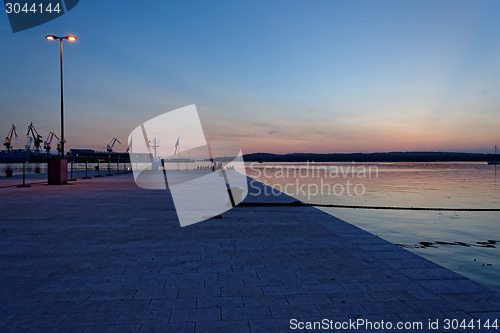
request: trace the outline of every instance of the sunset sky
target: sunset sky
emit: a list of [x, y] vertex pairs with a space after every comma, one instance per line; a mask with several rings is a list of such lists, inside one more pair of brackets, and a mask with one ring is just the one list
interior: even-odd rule
[[447, 151], [492, 152], [494, 144], [500, 144], [500, 1], [424, 1], [341, 1], [334, 0], [206, 1], [173, 0], [157, 1], [81, 1], [73, 10], [56, 20], [19, 33], [12, 34], [6, 13], [0, 13], [0, 135], [4, 138], [13, 123], [17, 126], [19, 136], [15, 148], [23, 148], [28, 125], [32, 122], [45, 139], [50, 131], [59, 132], [59, 42], [44, 40], [46, 34], [77, 35], [77, 42], [64, 42], [66, 130], [67, 148], [91, 148], [103, 150], [114, 136], [124, 143], [115, 150], [125, 152], [127, 136], [134, 128], [149, 119], [168, 111], [196, 103], [207, 139], [234, 142], [246, 153], [423, 151]]

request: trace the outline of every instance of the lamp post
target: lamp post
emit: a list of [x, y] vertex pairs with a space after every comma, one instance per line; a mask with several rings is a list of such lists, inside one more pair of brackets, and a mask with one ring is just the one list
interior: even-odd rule
[[71, 35], [60, 37], [53, 35], [48, 35], [44, 38], [51, 40], [59, 39], [60, 43], [60, 74], [61, 106], [61, 159], [64, 159], [65, 148], [64, 147], [65, 142], [64, 129], [64, 108], [63, 85], [63, 38], [70, 41], [74, 41], [77, 39], [75, 36]]
[[68, 180], [67, 173], [67, 161], [65, 158], [65, 146], [64, 123], [64, 112], [63, 77], [63, 40], [65, 39], [69, 41], [74, 41], [78, 38], [72, 35], [61, 37], [53, 35], [47, 35], [45, 38], [49, 40], [54, 40], [59, 39], [60, 43], [60, 79], [61, 101], [61, 135], [60, 139], [61, 143], [61, 155], [59, 160], [49, 160], [48, 165], [48, 182], [50, 186], [52, 184], [57, 185], [67, 184]]

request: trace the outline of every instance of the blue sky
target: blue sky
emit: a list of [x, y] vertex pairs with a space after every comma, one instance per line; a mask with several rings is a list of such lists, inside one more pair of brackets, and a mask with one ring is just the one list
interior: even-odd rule
[[[98, 2], [82, 0], [73, 10], [58, 19], [23, 32], [12, 34], [5, 12], [0, 15], [1, 68], [0, 91], [0, 134], [6, 133], [14, 122], [20, 135], [17, 147], [24, 146], [26, 129], [31, 121], [45, 138], [51, 130], [59, 133], [59, 73], [58, 44], [44, 39], [45, 34], [76, 34], [78, 42], [64, 44], [66, 135], [69, 148], [88, 148], [104, 149], [113, 136], [125, 142], [128, 135], [139, 124], [162, 113], [191, 104], [196, 104], [208, 139], [234, 142], [242, 147], [244, 152], [356, 152], [429, 150], [490, 152], [494, 144], [500, 144], [500, 1], [276, 1], [157, 1], [139, 2], [111, 0]], [[117, 149], [126, 150], [125, 143]]]

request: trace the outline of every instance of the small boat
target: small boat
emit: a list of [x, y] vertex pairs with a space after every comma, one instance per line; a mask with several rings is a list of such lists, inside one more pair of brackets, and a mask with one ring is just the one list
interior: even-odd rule
[[495, 144], [495, 160], [489, 161], [488, 160], [488, 165], [500, 165], [500, 162], [497, 157], [498, 157], [498, 154], [497, 147]]

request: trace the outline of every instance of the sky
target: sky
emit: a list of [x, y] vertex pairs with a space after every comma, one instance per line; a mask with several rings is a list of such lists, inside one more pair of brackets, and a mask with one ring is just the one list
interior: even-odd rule
[[243, 153], [267, 152], [273, 153], [312, 152], [317, 153], [407, 151], [442, 151], [493, 152], [493, 145], [500, 143], [500, 2], [476, 0], [343, 1], [337, 0], [235, 0], [93, 1], [81, 0], [74, 9], [55, 20], [22, 32], [12, 33], [6, 13], [0, 13], [0, 135], [5, 136], [13, 123], [18, 130], [17, 149], [25, 146], [27, 127], [32, 122], [45, 140], [50, 131], [60, 132], [59, 48], [57, 42], [44, 40], [47, 34], [78, 36], [76, 43], [64, 42], [64, 67], [66, 148], [89, 148], [101, 150], [115, 137], [123, 143], [114, 150], [126, 151], [128, 134], [142, 123], [166, 112], [192, 104], [196, 105], [207, 140], [231, 142], [241, 146]]

